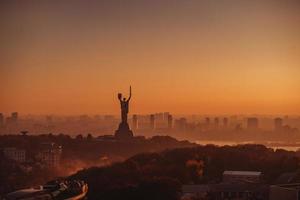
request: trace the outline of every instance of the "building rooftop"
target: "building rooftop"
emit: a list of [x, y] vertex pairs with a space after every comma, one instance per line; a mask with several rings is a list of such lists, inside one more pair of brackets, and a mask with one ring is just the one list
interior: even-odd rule
[[223, 175], [234, 175], [249, 176], [259, 176], [263, 173], [262, 172], [254, 171], [225, 171], [224, 170]]

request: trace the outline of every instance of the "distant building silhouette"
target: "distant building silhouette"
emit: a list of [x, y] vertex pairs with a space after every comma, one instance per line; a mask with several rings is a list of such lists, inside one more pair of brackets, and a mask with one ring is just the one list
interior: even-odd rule
[[217, 116], [214, 120], [214, 124], [216, 128], [217, 127], [219, 126], [219, 118]]
[[228, 127], [228, 118], [226, 117], [224, 118], [223, 119], [223, 125], [224, 127]]
[[0, 127], [3, 127], [4, 125], [4, 116], [1, 112], [0, 114]]
[[173, 127], [173, 119], [172, 115], [169, 114], [168, 117], [168, 129], [172, 129]]
[[259, 122], [257, 118], [251, 117], [253, 118], [248, 118], [247, 121], [247, 129], [252, 130], [258, 129], [259, 127]]
[[205, 120], [206, 124], [206, 125], [210, 125], [210, 118], [208, 117], [207, 116]]
[[209, 130], [211, 127], [210, 123], [210, 119], [211, 118], [207, 117], [206, 116], [204, 124], [205, 130]]
[[156, 115], [152, 114], [150, 116], [150, 129], [153, 130], [155, 129], [155, 116]]
[[274, 121], [274, 130], [278, 131], [283, 129], [283, 119], [281, 118], [275, 118]]
[[18, 122], [18, 112], [13, 112], [11, 115], [11, 122], [16, 123]]
[[154, 114], [155, 120], [155, 129], [158, 130], [162, 130], [168, 128], [168, 116], [171, 114], [168, 112], [159, 112], [161, 113], [156, 113]]
[[17, 124], [18, 120], [18, 112], [14, 112], [10, 114], [12, 115], [11, 116], [6, 118], [6, 125], [11, 126], [15, 126], [13, 125]]
[[155, 113], [155, 120], [159, 121], [163, 121], [164, 119], [164, 113]]
[[175, 120], [175, 126], [178, 131], [180, 131], [184, 132], [186, 130], [187, 126], [187, 119], [185, 118], [182, 118]]
[[169, 112], [164, 112], [163, 115], [163, 120], [166, 121], [167, 121], [170, 114]]
[[132, 128], [133, 130], [137, 130], [138, 128], [138, 117], [135, 113], [132, 118]]

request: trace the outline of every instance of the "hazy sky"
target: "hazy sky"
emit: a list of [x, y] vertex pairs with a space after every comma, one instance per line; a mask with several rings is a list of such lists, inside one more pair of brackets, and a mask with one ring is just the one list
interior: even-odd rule
[[130, 113], [148, 113], [162, 111], [169, 111], [173, 113], [218, 114], [246, 113], [251, 114], [300, 114], [300, 0], [153, 0], [61, 1], [2, 0], [0, 4], [0, 89], [1, 93], [0, 104], [0, 112], [8, 113], [14, 111], [25, 113], [44, 114], [48, 113], [63, 114], [75, 114], [118, 113], [119, 109], [117, 97], [118, 92], [128, 93], [129, 84], [133, 86], [133, 95]]

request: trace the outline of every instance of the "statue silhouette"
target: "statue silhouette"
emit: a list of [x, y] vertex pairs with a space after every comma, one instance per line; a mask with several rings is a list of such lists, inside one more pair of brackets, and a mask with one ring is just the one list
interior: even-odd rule
[[133, 137], [133, 133], [130, 129], [127, 121], [128, 117], [129, 108], [129, 104], [132, 94], [131, 89], [131, 85], [130, 87], [129, 95], [128, 99], [124, 98], [122, 98], [122, 94], [120, 93], [118, 93], [118, 98], [120, 103], [121, 109], [121, 123], [120, 123], [118, 128], [115, 132], [115, 137], [118, 139], [130, 139]]
[[129, 110], [129, 102], [131, 98], [132, 93], [131, 90], [131, 85], [130, 88], [130, 93], [128, 99], [124, 98], [122, 100], [122, 94], [120, 93], [118, 94], [118, 98], [120, 102], [121, 110], [121, 115], [122, 123], [127, 123], [127, 118], [129, 117], [127, 117]]

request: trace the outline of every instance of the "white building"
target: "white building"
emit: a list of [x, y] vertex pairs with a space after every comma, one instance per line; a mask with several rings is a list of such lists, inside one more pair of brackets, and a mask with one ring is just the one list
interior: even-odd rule
[[251, 182], [256, 183], [260, 182], [261, 176], [262, 176], [262, 172], [250, 171], [224, 171], [223, 176], [223, 182], [238, 182], [236, 181]]

